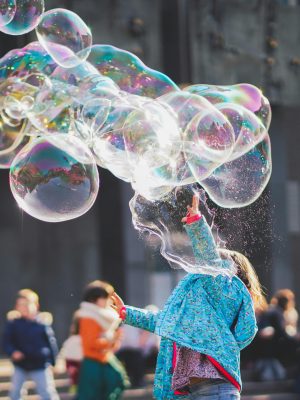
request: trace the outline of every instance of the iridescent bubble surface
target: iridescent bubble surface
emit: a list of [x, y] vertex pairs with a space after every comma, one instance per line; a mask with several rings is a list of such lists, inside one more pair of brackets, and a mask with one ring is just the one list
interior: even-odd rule
[[38, 42], [33, 42], [21, 49], [16, 49], [12, 50], [5, 55], [0, 59], [0, 80], [11, 78], [23, 78], [31, 74], [38, 73], [42, 73], [46, 75], [50, 75], [57, 65], [50, 56], [43, 48]]
[[[72, 143], [89, 150], [90, 163], [106, 168], [119, 178], [131, 184], [136, 193], [149, 203], [167, 201], [173, 193], [195, 183], [202, 185], [212, 200], [222, 207], [242, 207], [256, 200], [267, 184], [271, 171], [271, 156], [268, 131], [271, 115], [269, 103], [258, 88], [247, 84], [220, 86], [194, 85], [181, 90], [165, 75], [146, 66], [134, 55], [124, 50], [105, 45], [90, 46], [91, 42], [83, 40], [83, 31], [77, 23], [79, 17], [61, 9], [46, 13], [39, 27], [41, 43], [35, 42], [6, 54], [0, 61], [0, 115], [3, 126], [2, 133], [2, 167], [8, 167], [13, 157], [25, 142], [35, 137], [29, 145], [41, 139], [46, 146], [53, 146], [55, 141], [60, 141], [59, 150], [68, 153]], [[43, 220], [43, 212], [52, 221], [64, 219], [53, 208], [50, 212], [42, 201], [34, 215]], [[32, 213], [34, 203], [39, 197], [25, 191], [28, 201], [18, 200], [25, 210]], [[60, 192], [62, 185], [51, 185], [51, 190]], [[76, 211], [69, 210], [67, 219], [75, 217]], [[33, 182], [35, 176], [28, 175]]]
[[80, 139], [67, 135], [55, 135], [50, 137], [34, 139], [20, 151], [13, 161], [10, 171], [10, 184], [12, 192], [20, 207], [30, 215], [43, 221], [52, 222], [64, 221], [79, 217], [90, 209], [96, 198], [99, 187], [99, 178], [97, 168], [91, 153]]
[[27, 116], [34, 127], [40, 131], [44, 135], [56, 133], [68, 133], [70, 129], [72, 117], [72, 109], [73, 99], [68, 90], [68, 85], [64, 84], [64, 83], [52, 81], [51, 86], [45, 85], [40, 89], [35, 98], [35, 102], [32, 109], [28, 112]]
[[14, 0], [1, 0], [0, 5], [0, 27], [1, 27], [8, 24], [10, 22], [11, 22], [15, 15], [16, 11], [16, 1]]
[[213, 104], [224, 103], [230, 103], [240, 105], [246, 108], [257, 115], [268, 130], [271, 119], [271, 110], [269, 102], [258, 88], [250, 84], [241, 83], [241, 84], [226, 86], [202, 85], [193, 85], [185, 88], [184, 90], [204, 97]]
[[113, 46], [105, 45], [93, 45], [88, 60], [101, 74], [112, 79], [120, 88], [120, 89], [133, 94], [155, 98], [171, 91], [179, 90], [178, 86], [167, 76], [160, 72], [147, 67], [138, 57], [131, 53]]
[[12, 35], [20, 35], [32, 31], [38, 24], [41, 16], [44, 11], [44, 0], [15, 0], [15, 12], [11, 21], [3, 26], [0, 26], [0, 30], [5, 33]]
[[92, 43], [92, 35], [90, 30], [81, 18], [75, 13], [66, 9], [56, 8], [48, 11], [44, 13], [36, 29], [38, 40], [55, 61], [59, 65], [66, 68], [70, 68], [75, 67], [84, 61], [88, 57]]

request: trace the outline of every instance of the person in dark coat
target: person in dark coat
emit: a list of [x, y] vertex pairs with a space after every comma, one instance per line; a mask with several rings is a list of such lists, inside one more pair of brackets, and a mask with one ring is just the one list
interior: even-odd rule
[[29, 289], [24, 289], [18, 292], [15, 309], [8, 314], [8, 320], [4, 331], [3, 344], [4, 351], [11, 359], [14, 365], [14, 371], [11, 384], [10, 400], [20, 400], [23, 386], [26, 380], [31, 379], [35, 384], [38, 395], [44, 400], [58, 400], [59, 398], [56, 391], [52, 371], [50, 366], [55, 364], [55, 360], [57, 353], [57, 348], [56, 339], [50, 324], [51, 314], [47, 313], [38, 313], [39, 305], [39, 299], [37, 294]]

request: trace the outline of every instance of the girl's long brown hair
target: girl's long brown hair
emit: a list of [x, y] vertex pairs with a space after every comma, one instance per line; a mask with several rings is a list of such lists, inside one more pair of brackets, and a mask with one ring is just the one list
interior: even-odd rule
[[237, 268], [237, 272], [236, 274], [242, 281], [250, 292], [255, 308], [261, 308], [265, 303], [265, 299], [262, 287], [259, 281], [259, 279], [253, 267], [248, 258], [239, 252], [225, 249], [219, 249], [220, 256], [223, 258], [231, 258]]

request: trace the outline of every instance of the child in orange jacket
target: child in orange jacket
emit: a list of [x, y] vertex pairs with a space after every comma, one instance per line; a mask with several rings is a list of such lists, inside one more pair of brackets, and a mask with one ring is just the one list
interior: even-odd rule
[[79, 319], [79, 333], [82, 341], [83, 359], [81, 364], [78, 391], [78, 400], [102, 400], [113, 398], [117, 400], [121, 395], [127, 383], [126, 374], [124, 369], [113, 353], [120, 347], [120, 333], [119, 326], [120, 320], [116, 312], [110, 309], [110, 297], [114, 290], [112, 286], [107, 283], [100, 281], [94, 281], [86, 287], [83, 299], [79, 309], [76, 314]]

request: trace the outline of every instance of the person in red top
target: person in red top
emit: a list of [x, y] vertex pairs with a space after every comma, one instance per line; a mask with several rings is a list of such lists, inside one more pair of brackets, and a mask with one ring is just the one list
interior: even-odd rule
[[94, 281], [87, 286], [84, 293], [83, 300], [76, 314], [79, 320], [79, 332], [82, 342], [83, 360], [81, 364], [78, 391], [78, 400], [102, 400], [113, 399], [118, 400], [127, 384], [127, 380], [126, 373], [122, 365], [113, 353], [118, 350], [120, 343], [120, 332], [119, 328], [120, 320], [117, 313], [110, 309], [110, 297], [114, 291], [113, 287], [108, 283], [100, 281]]

